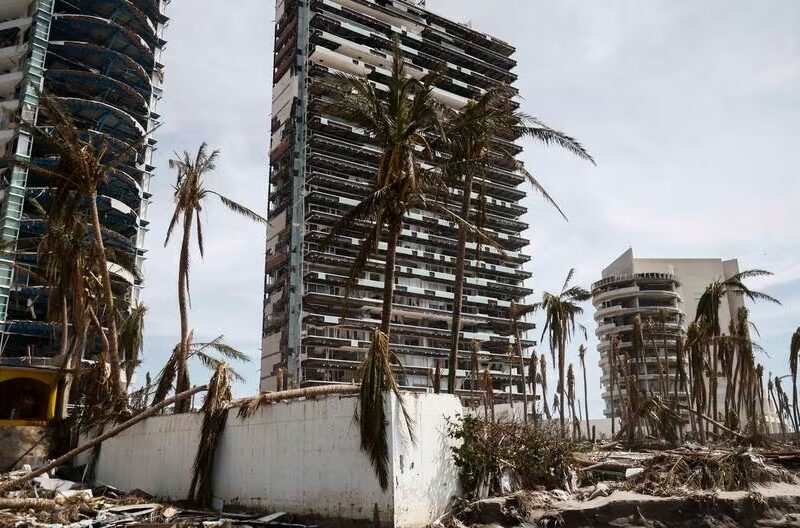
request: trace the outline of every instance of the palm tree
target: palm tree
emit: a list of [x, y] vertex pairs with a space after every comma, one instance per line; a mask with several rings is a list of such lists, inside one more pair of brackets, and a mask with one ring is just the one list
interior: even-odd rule
[[585, 413], [587, 437], [587, 441], [591, 439], [589, 415], [588, 402], [588, 395], [587, 374], [585, 360], [586, 353], [588, 349], [584, 344], [580, 344], [578, 351], [578, 355], [580, 360], [583, 376], [584, 399]]
[[[798, 389], [797, 384], [798, 362], [800, 354], [800, 327], [799, 327], [792, 336], [790, 343], [790, 347], [789, 360], [793, 386], [793, 411], [797, 422], [800, 423], [800, 412], [798, 409]], [[800, 441], [800, 429], [796, 433]]]
[[719, 315], [722, 299], [728, 296], [741, 297], [747, 297], [750, 301], [762, 300], [781, 305], [780, 301], [764, 293], [749, 289], [744, 283], [745, 279], [767, 276], [772, 276], [771, 272], [764, 270], [754, 269], [740, 272], [727, 279], [718, 279], [708, 285], [698, 301], [695, 320], [700, 324], [700, 328], [710, 339], [712, 348], [710, 385], [711, 395], [710, 401], [711, 415], [716, 421], [718, 417], [718, 407], [716, 393], [717, 387], [719, 341], [721, 334], [721, 324]]
[[107, 353], [110, 369], [110, 391], [114, 405], [123, 405], [126, 399], [121, 383], [121, 360], [119, 355], [117, 321], [114, 295], [108, 267], [109, 252], [105, 245], [103, 237], [122, 238], [115, 233], [104, 228], [100, 221], [98, 207], [98, 189], [142, 144], [146, 138], [113, 148], [105, 136], [91, 133], [88, 139], [76, 126], [72, 116], [54, 97], [40, 93], [40, 114], [47, 126], [40, 126], [23, 120], [21, 126], [29, 132], [37, 143], [45, 147], [58, 162], [55, 166], [14, 158], [14, 163], [49, 179], [54, 186], [53, 201], [59, 203], [70, 197], [80, 202], [87, 202], [89, 210], [88, 220], [94, 245], [92, 253], [94, 271], [100, 278], [100, 289], [104, 305], [105, 325], [99, 331], [107, 345]]
[[[174, 199], [175, 207], [168, 228], [164, 244], [166, 246], [176, 225], [182, 222], [183, 232], [178, 267], [178, 294], [181, 334], [181, 339], [178, 352], [176, 393], [183, 392], [189, 388], [190, 384], [187, 366], [189, 351], [189, 330], [187, 300], [190, 296], [189, 289], [190, 247], [193, 222], [196, 222], [197, 242], [201, 258], [204, 254], [204, 246], [201, 214], [206, 198], [212, 195], [218, 197], [225, 207], [253, 221], [266, 224], [266, 219], [248, 208], [216, 191], [209, 189], [205, 186], [204, 178], [215, 170], [219, 151], [215, 150], [209, 153], [207, 143], [202, 143], [194, 157], [187, 152], [169, 161], [170, 167], [177, 169], [177, 178], [174, 187]], [[189, 400], [182, 400], [176, 404], [176, 412], [186, 412], [190, 404]]]
[[[561, 147], [581, 158], [595, 162], [580, 143], [573, 138], [548, 126], [536, 119], [514, 110], [510, 103], [513, 92], [504, 84], [488, 91], [476, 100], [469, 103], [459, 112], [455, 112], [446, 123], [443, 137], [444, 149], [450, 157], [443, 170], [452, 185], [462, 187], [461, 218], [468, 220], [472, 202], [473, 182], [476, 177], [486, 182], [486, 169], [499, 158], [518, 168], [517, 172], [524, 175], [533, 187], [566, 218], [561, 210], [539, 181], [516, 160], [513, 152], [507, 150], [496, 139], [500, 137], [512, 140], [522, 137], [530, 137], [546, 145], [553, 144]], [[457, 365], [461, 325], [467, 237], [468, 229], [461, 225], [457, 245], [451, 347], [449, 365]], [[455, 392], [456, 368], [448, 370], [448, 393]]]
[[551, 356], [555, 356], [556, 351], [558, 351], [558, 368], [559, 376], [557, 390], [559, 395], [560, 423], [563, 432], [565, 424], [564, 390], [565, 374], [565, 361], [566, 347], [576, 328], [575, 316], [582, 314], [584, 310], [577, 304], [592, 299], [589, 291], [579, 286], [570, 286], [575, 270], [571, 269], [568, 274], [560, 292], [556, 294], [544, 292], [541, 301], [532, 305], [533, 311], [543, 311], [545, 315], [545, 324], [543, 329], [542, 338], [546, 332], [549, 338]]
[[427, 136], [440, 129], [440, 120], [430, 86], [418, 80], [408, 77], [399, 43], [396, 42], [387, 96], [382, 96], [368, 79], [343, 74], [330, 78], [334, 102], [328, 110], [336, 115], [368, 131], [381, 152], [371, 190], [365, 198], [344, 215], [334, 227], [324, 245], [328, 245], [335, 236], [352, 229], [363, 229], [364, 240], [350, 272], [349, 287], [356, 284], [359, 276], [365, 271], [369, 259], [375, 252], [386, 227], [387, 247], [384, 268], [384, 289], [380, 331], [389, 338], [394, 290], [396, 250], [404, 223], [404, 215], [413, 208], [432, 209], [452, 217], [456, 216], [432, 198], [441, 190], [440, 179], [422, 168], [422, 159], [433, 159], [433, 153]]

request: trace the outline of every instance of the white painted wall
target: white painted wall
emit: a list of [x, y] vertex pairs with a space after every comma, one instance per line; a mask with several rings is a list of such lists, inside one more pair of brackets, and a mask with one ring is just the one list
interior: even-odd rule
[[[423, 527], [441, 514], [450, 498], [459, 492], [457, 471], [452, 462], [449, 440], [446, 435], [447, 419], [462, 412], [458, 399], [450, 395], [406, 394], [405, 401], [414, 423], [415, 443], [411, 442], [395, 397], [387, 395], [387, 406], [390, 411], [390, 487], [385, 493], [381, 490], [367, 455], [361, 451], [358, 425], [353, 419], [357, 401], [355, 397], [332, 397], [275, 404], [263, 407], [250, 418], [242, 420], [232, 410], [218, 449], [215, 473], [215, 495], [230, 503], [267, 510], [350, 520], [373, 520], [376, 510], [382, 525], [403, 528]], [[202, 414], [160, 416], [149, 419], [103, 444], [96, 470], [96, 482], [127, 489], [139, 488], [161, 498], [182, 499], [187, 495], [202, 421]]]

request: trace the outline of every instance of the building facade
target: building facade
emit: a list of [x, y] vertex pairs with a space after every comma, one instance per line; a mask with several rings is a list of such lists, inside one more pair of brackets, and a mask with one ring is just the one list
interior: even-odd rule
[[[0, 155], [13, 156], [39, 164], [54, 163], [53, 154], [17, 126], [19, 117], [46, 127], [38, 112], [40, 92], [55, 97], [71, 115], [87, 141], [102, 141], [114, 153], [125, 153], [128, 145], [140, 145], [98, 189], [97, 201], [107, 245], [131, 254], [141, 266], [145, 254], [146, 214], [150, 200], [149, 183], [154, 168], [152, 161], [155, 140], [149, 135], [158, 124], [157, 104], [162, 94], [163, 67], [161, 63], [162, 38], [167, 19], [163, 12], [168, 0], [3, 0], [0, 4]], [[19, 240], [39, 237], [46, 225], [32, 207], [32, 199], [47, 207], [52, 182], [17, 165], [0, 165], [0, 237], [5, 249], [0, 255], [0, 365], [24, 368], [58, 366], [59, 325], [46, 319], [48, 290], [28, 268], [36, 269], [36, 252], [15, 251]], [[123, 307], [137, 302], [142, 281], [111, 261], [109, 267], [116, 296]]]
[[[666, 356], [670, 372], [675, 372], [677, 339], [685, 334], [689, 324], [695, 319], [697, 303], [707, 286], [715, 280], [728, 278], [740, 272], [737, 260], [708, 259], [675, 259], [635, 258], [631, 248], [602, 271], [602, 279], [592, 285], [593, 304], [595, 309], [596, 334], [599, 341], [600, 362], [606, 417], [610, 417], [612, 406], [610, 390], [611, 374], [609, 352], [614, 345], [621, 352], [629, 351], [633, 345], [634, 333], [634, 318], [638, 317], [641, 322], [644, 341], [644, 362], [638, 365], [641, 388], [659, 395], [663, 392], [660, 383], [660, 367]], [[721, 301], [719, 321], [726, 322], [735, 319], [739, 308], [744, 306], [742, 297], [730, 295]], [[614, 391], [614, 416], [619, 417], [621, 395]], [[718, 399], [724, 399], [725, 382], [720, 377]], [[689, 396], [679, 391], [679, 398], [685, 402]], [[670, 384], [670, 392], [675, 388]]]
[[[360, 242], [357, 230], [347, 242], [337, 242], [323, 251], [319, 244], [339, 218], [365, 195], [375, 171], [379, 151], [365, 131], [326, 114], [323, 106], [331, 101], [324, 89], [323, 79], [337, 71], [366, 78], [382, 91], [390, 72], [394, 41], [400, 42], [410, 74], [419, 78], [435, 70], [441, 73], [433, 90], [438, 101], [457, 110], [498, 83], [515, 83], [513, 46], [401, 0], [277, 0], [276, 15], [269, 200], [261, 380], [261, 391], [275, 390], [281, 376], [290, 387], [353, 381], [380, 320], [385, 242], [379, 249], [344, 306], [345, 283]], [[504, 258], [493, 248], [485, 248], [479, 260], [475, 243], [468, 245], [462, 345], [457, 370], [459, 390], [468, 395], [473, 388], [467, 365], [470, 349], [476, 342], [482, 364], [491, 368], [497, 392], [521, 390], [518, 368], [509, 369], [508, 351], [513, 342], [507, 315], [512, 302], [531, 293], [522, 284], [531, 275], [521, 268], [530, 259], [521, 252], [529, 243], [520, 234], [528, 227], [521, 217], [527, 210], [519, 204], [525, 196], [524, 180], [511, 165], [496, 165], [488, 172], [487, 229], [508, 252]], [[437, 359], [446, 375], [451, 332], [457, 225], [428, 212], [416, 211], [408, 214], [397, 252], [397, 273], [391, 345], [403, 366], [398, 378], [404, 388], [423, 390], [429, 388]], [[453, 187], [454, 209], [463, 191]]]

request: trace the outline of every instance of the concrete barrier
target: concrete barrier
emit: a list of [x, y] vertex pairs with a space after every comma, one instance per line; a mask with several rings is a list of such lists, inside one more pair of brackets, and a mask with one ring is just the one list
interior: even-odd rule
[[[443, 512], [449, 500], [459, 492], [457, 470], [453, 464], [446, 432], [447, 420], [461, 412], [460, 402], [453, 395], [411, 394], [405, 396], [407, 407], [414, 421], [415, 444], [410, 441], [395, 395], [384, 397], [389, 411], [390, 487], [386, 492], [381, 490], [367, 455], [361, 451], [358, 425], [353, 419], [357, 401], [353, 396], [338, 396], [279, 403], [262, 407], [253, 416], [242, 420], [232, 410], [220, 442], [215, 463], [214, 494], [227, 504], [346, 521], [378, 521], [381, 526], [415, 528], [424, 526]], [[164, 499], [183, 499], [187, 496], [202, 422], [202, 414], [155, 416], [103, 444], [96, 468], [96, 482], [130, 490], [138, 488]]]

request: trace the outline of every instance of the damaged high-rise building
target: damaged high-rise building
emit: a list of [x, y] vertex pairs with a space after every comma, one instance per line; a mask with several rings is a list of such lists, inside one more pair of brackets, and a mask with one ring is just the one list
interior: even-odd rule
[[[345, 282], [361, 241], [356, 230], [348, 243], [338, 243], [322, 249], [320, 242], [343, 214], [365, 196], [375, 172], [379, 150], [365, 131], [324, 112], [330, 100], [323, 89], [325, 77], [340, 72], [369, 79], [379, 91], [384, 90], [391, 66], [394, 42], [400, 42], [409, 74], [419, 78], [436, 71], [434, 95], [442, 104], [458, 109], [496, 85], [516, 82], [514, 48], [505, 42], [426, 10], [415, 2], [396, 0], [278, 0], [276, 10], [269, 199], [261, 384], [261, 391], [275, 390], [281, 378], [290, 387], [353, 381], [381, 315], [385, 247], [382, 243], [369, 268], [345, 301]], [[467, 246], [462, 336], [458, 365], [448, 365], [454, 297], [455, 261], [458, 232], [456, 224], [430, 212], [416, 211], [408, 214], [397, 252], [396, 285], [390, 346], [400, 359], [399, 384], [408, 389], [425, 390], [431, 387], [437, 360], [445, 378], [448, 368], [456, 368], [458, 393], [467, 398], [474, 389], [469, 362], [471, 347], [477, 347], [481, 365], [490, 369], [496, 393], [521, 393], [521, 373], [517, 365], [510, 367], [509, 352], [514, 342], [509, 323], [509, 307], [531, 293], [522, 283], [531, 275], [522, 268], [529, 259], [522, 251], [529, 243], [521, 234], [529, 227], [523, 220], [524, 179], [509, 160], [492, 165], [485, 176], [486, 202], [486, 229], [507, 251], [503, 257], [493, 247], [480, 253], [474, 243]], [[509, 142], [505, 148], [519, 154], [522, 148]], [[454, 187], [452, 197], [459, 197], [462, 191]], [[534, 326], [523, 322], [523, 330]], [[526, 350], [534, 343], [525, 340]]]
[[[146, 213], [150, 198], [149, 183], [153, 169], [152, 158], [155, 142], [148, 134], [157, 126], [156, 105], [161, 96], [163, 69], [160, 61], [167, 0], [1, 0], [0, 5], [0, 154], [47, 165], [54, 155], [18, 126], [19, 118], [45, 126], [39, 114], [40, 93], [52, 95], [70, 113], [87, 138], [101, 138], [110, 149], [123, 153], [126, 145], [140, 144], [98, 189], [98, 206], [108, 245], [128, 253], [140, 264], [144, 256], [144, 239], [147, 228]], [[58, 365], [59, 325], [47, 318], [48, 290], [35, 271], [37, 253], [14, 250], [32, 245], [17, 242], [42, 235], [46, 224], [32, 207], [32, 199], [46, 206], [52, 182], [42, 175], [8, 163], [0, 166], [0, 236], [4, 250], [0, 256], [0, 326], [2, 330], [0, 346], [0, 391], [16, 391], [8, 382], [20, 378], [37, 382], [32, 392], [53, 391], [58, 376], [52, 371], [10, 371], [11, 367], [25, 369]], [[136, 302], [142, 281], [112, 262], [109, 266], [114, 292], [123, 308]]]
[[[595, 310], [596, 331], [602, 376], [604, 409], [605, 417], [622, 416], [622, 401], [626, 394], [624, 383], [617, 378], [612, 402], [611, 380], [612, 370], [611, 356], [612, 346], [616, 351], [614, 357], [630, 356], [637, 336], [634, 331], [636, 318], [640, 326], [641, 360], [637, 360], [636, 368], [641, 390], [668, 398], [676, 396], [685, 403], [689, 400], [685, 386], [678, 390], [671, 378], [666, 390], [660, 383], [663, 371], [675, 373], [678, 366], [678, 345], [678, 340], [686, 335], [687, 326], [695, 320], [697, 303], [708, 285], [715, 280], [726, 280], [739, 273], [738, 261], [713, 258], [634, 258], [633, 249], [629, 249], [603, 270], [602, 279], [592, 285], [592, 299]], [[725, 328], [728, 321], [735, 320], [739, 309], [744, 307], [744, 297], [730, 293], [721, 298], [719, 318]], [[720, 373], [718, 399], [720, 410], [724, 404], [724, 379]], [[616, 369], [619, 377], [620, 366], [617, 362]]]

